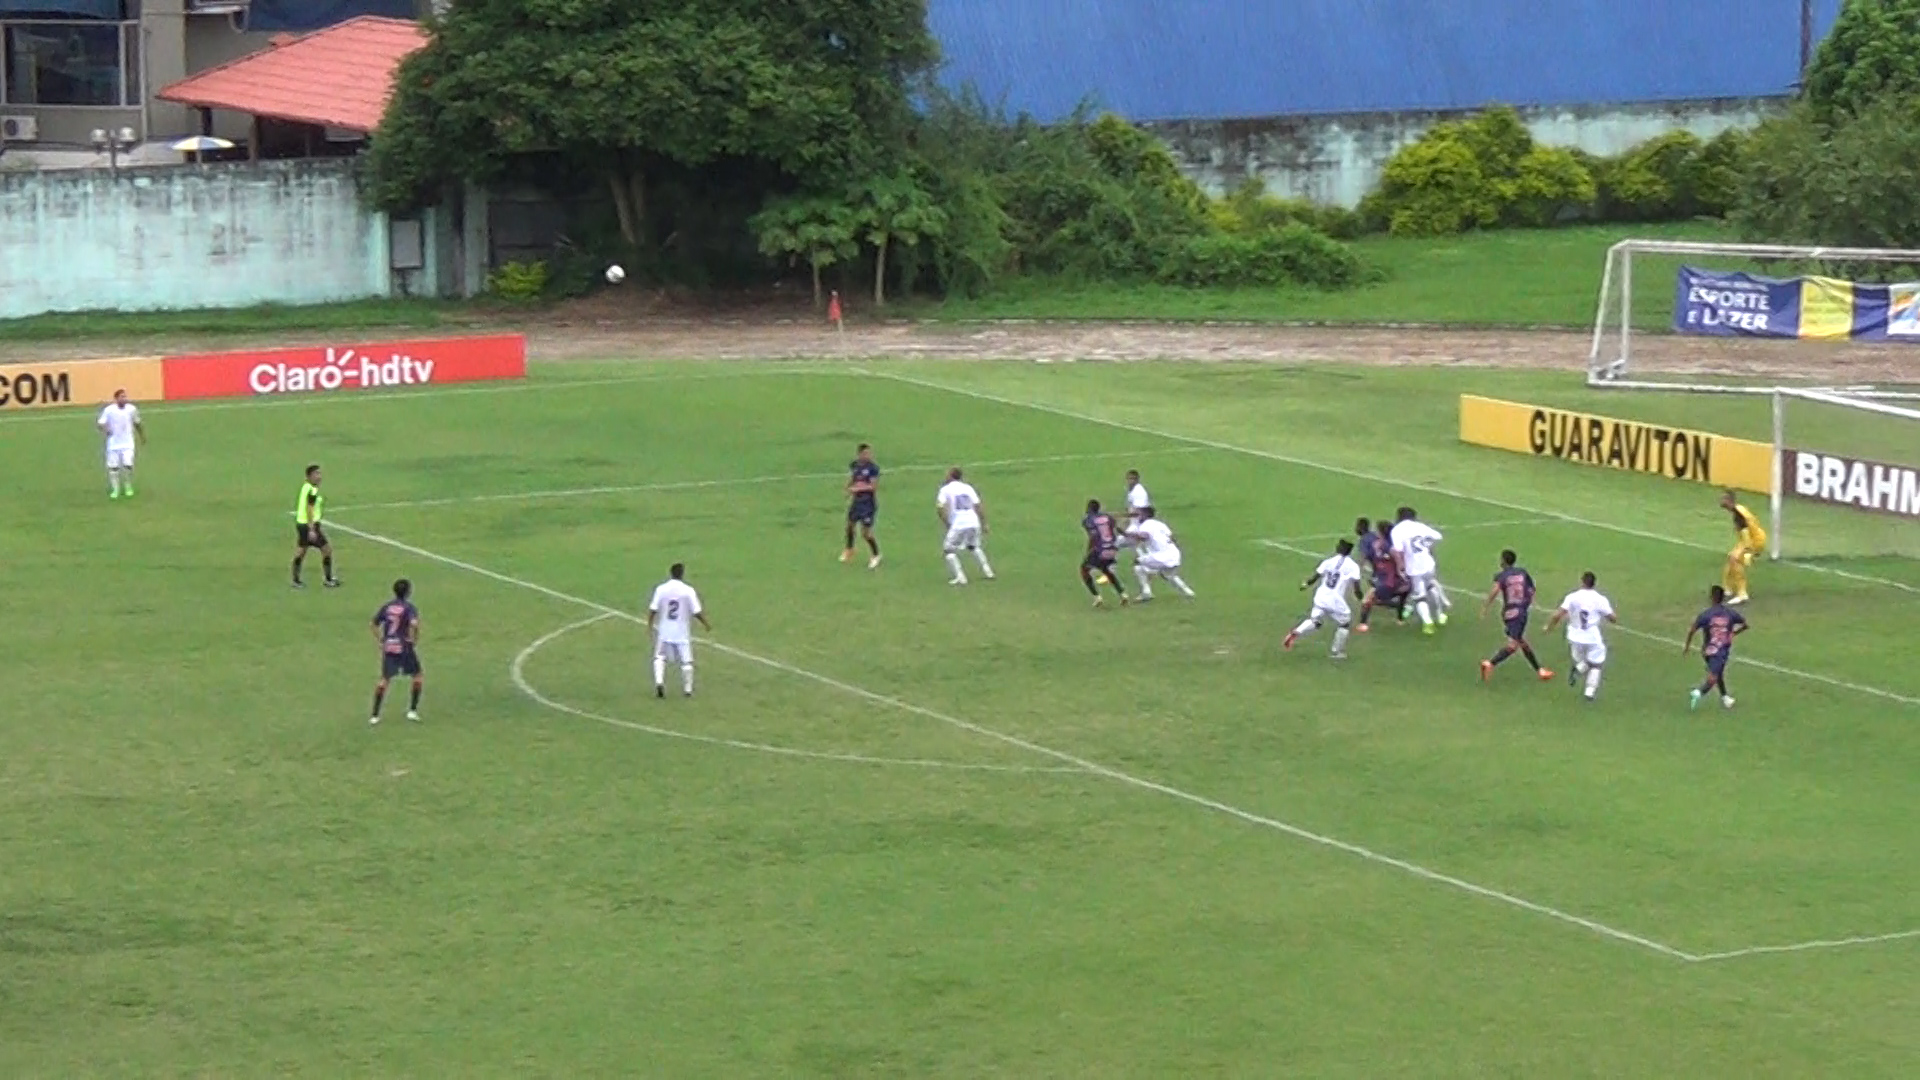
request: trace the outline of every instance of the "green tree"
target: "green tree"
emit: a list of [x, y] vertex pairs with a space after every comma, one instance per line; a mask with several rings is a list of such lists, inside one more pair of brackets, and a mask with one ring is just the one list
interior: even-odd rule
[[629, 245], [649, 245], [649, 180], [664, 167], [698, 168], [731, 159], [767, 164], [805, 187], [830, 188], [898, 157], [908, 128], [908, 86], [938, 55], [926, 27], [925, 0], [722, 0], [464, 0], [431, 24], [432, 41], [402, 65], [398, 88], [369, 157], [369, 194], [375, 204], [392, 210], [428, 203], [449, 181], [490, 181], [517, 155], [549, 153], [566, 168], [602, 177]]
[[857, 184], [848, 192], [864, 237], [875, 250], [874, 300], [877, 306], [886, 303], [886, 280], [890, 250], [896, 245], [915, 247], [925, 239], [934, 239], [944, 234], [948, 218], [946, 212], [934, 203], [929, 193], [910, 172], [903, 172], [869, 178]]
[[1815, 120], [1832, 125], [1892, 96], [1913, 96], [1920, 91], [1920, 0], [1845, 0], [1831, 33], [1818, 48], [1805, 76], [1804, 95]]
[[793, 262], [804, 259], [810, 266], [813, 302], [817, 309], [824, 301], [822, 270], [858, 256], [859, 219], [855, 210], [842, 201], [825, 197], [785, 196], [773, 201], [748, 222], [763, 254]]

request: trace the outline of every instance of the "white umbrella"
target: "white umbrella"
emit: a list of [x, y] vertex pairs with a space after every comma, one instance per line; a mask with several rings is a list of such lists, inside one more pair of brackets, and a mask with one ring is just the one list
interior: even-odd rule
[[201, 135], [184, 138], [171, 144], [171, 150], [187, 153], [197, 153], [218, 150], [232, 149], [235, 144], [228, 140], [218, 137]]

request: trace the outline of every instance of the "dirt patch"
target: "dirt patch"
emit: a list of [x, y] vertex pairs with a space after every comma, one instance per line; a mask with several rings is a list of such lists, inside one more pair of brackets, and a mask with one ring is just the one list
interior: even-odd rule
[[[1563, 331], [1306, 327], [1236, 324], [867, 322], [836, 331], [810, 316], [796, 317], [763, 305], [740, 309], [706, 308], [695, 313], [677, 299], [639, 295], [621, 302], [584, 303], [507, 322], [478, 320], [443, 333], [517, 329], [526, 333], [535, 360], [891, 358], [1057, 362], [1132, 362], [1154, 360], [1486, 367], [1584, 371], [1591, 336]], [[1633, 368], [1638, 373], [1743, 375], [1773, 379], [1814, 379], [1832, 383], [1920, 383], [1920, 354], [1910, 346], [1704, 339], [1649, 335], [1634, 338]], [[152, 339], [7, 347], [8, 359], [43, 360], [244, 347], [235, 340]], [[270, 335], [244, 343], [255, 346], [325, 342], [327, 334]], [[409, 331], [375, 329], [355, 338], [405, 337]]]

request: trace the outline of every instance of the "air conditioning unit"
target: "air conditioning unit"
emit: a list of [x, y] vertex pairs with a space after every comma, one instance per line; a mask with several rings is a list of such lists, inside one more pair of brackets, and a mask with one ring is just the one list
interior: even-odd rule
[[233, 16], [244, 15], [249, 11], [251, 0], [186, 0], [185, 8], [188, 15], [210, 15]]
[[30, 115], [8, 115], [0, 117], [0, 141], [9, 142], [32, 142], [38, 140], [38, 118]]

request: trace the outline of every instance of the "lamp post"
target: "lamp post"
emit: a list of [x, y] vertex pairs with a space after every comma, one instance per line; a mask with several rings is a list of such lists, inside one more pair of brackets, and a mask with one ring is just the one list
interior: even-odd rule
[[96, 151], [103, 151], [109, 154], [110, 168], [116, 176], [118, 169], [118, 157], [136, 146], [138, 141], [132, 127], [123, 127], [111, 133], [104, 129], [94, 129], [91, 133], [90, 140]]

